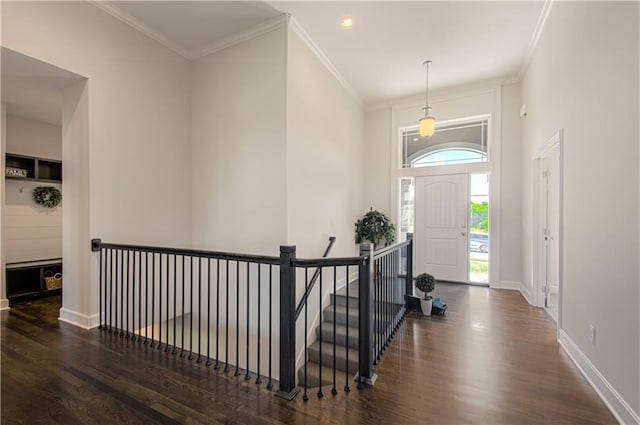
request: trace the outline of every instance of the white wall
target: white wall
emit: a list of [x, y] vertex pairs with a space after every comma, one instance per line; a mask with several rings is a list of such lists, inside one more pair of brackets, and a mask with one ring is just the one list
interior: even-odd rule
[[286, 242], [287, 207], [286, 186], [287, 171], [286, 156], [286, 30], [284, 26], [271, 32], [195, 61], [192, 66], [192, 126], [193, 148], [192, 156], [193, 212], [193, 245], [200, 248], [278, 255], [278, 247]]
[[9, 114], [7, 116], [7, 152], [50, 159], [62, 160], [62, 131], [60, 126], [44, 122], [20, 117]]
[[356, 251], [354, 239], [354, 222], [363, 213], [362, 196], [364, 173], [364, 112], [361, 106], [352, 98], [303, 41], [294, 30], [290, 28], [288, 41], [287, 80], [287, 200], [288, 243], [298, 246], [297, 256], [302, 257], [318, 257], [322, 255], [331, 234], [337, 237], [330, 256], [352, 256]]
[[[32, 190], [43, 183], [14, 180], [7, 180], [5, 184], [5, 201], [4, 205], [5, 225], [5, 254], [7, 263], [49, 259], [62, 258], [62, 203], [51, 209], [37, 206], [32, 199]], [[6, 152], [60, 160], [62, 156], [62, 131], [61, 127], [44, 122], [7, 115], [6, 128]], [[60, 191], [63, 185], [49, 183], [45, 185], [57, 187]]]
[[[522, 181], [523, 243], [523, 282], [531, 288], [532, 204], [532, 160], [542, 146], [557, 130], [564, 129], [563, 241], [561, 337], [582, 365], [625, 423], [637, 421], [640, 410], [639, 329], [639, 265], [638, 256], [639, 224], [638, 99], [638, 3], [588, 2], [556, 2], [553, 6], [524, 79], [522, 101], [528, 104], [528, 116], [523, 122]], [[589, 323], [596, 326], [596, 344], [589, 341]], [[637, 413], [635, 419], [623, 405], [620, 398]], [[603, 376], [613, 389], [604, 385]]]
[[[88, 3], [72, 2], [2, 2], [2, 46], [87, 77], [87, 126], [84, 154], [88, 160], [87, 194], [91, 194], [85, 211], [90, 237], [101, 237], [104, 241], [172, 245], [189, 245], [191, 240], [191, 222], [190, 69], [188, 61]], [[64, 306], [92, 319], [97, 312], [97, 296], [71, 300], [65, 297]], [[88, 250], [89, 242], [84, 236], [74, 241], [76, 252]], [[76, 284], [85, 286], [98, 280], [82, 274]], [[69, 287], [68, 273], [65, 272], [65, 286]], [[96, 263], [92, 268], [96, 278]]]
[[395, 203], [391, 202], [390, 194], [391, 174], [389, 157], [392, 148], [391, 141], [393, 137], [392, 132], [392, 117], [391, 108], [387, 107], [366, 112], [365, 139], [365, 156], [364, 208], [370, 207], [391, 216], [395, 208]]
[[502, 152], [501, 159], [501, 189], [500, 220], [501, 229], [500, 250], [501, 257], [500, 268], [500, 278], [503, 283], [513, 282], [515, 287], [520, 283], [521, 271], [521, 232], [522, 224], [521, 219], [522, 215], [520, 202], [522, 186], [521, 169], [521, 121], [519, 114], [521, 103], [521, 83], [502, 85], [502, 96], [501, 109], [502, 121], [501, 148]]

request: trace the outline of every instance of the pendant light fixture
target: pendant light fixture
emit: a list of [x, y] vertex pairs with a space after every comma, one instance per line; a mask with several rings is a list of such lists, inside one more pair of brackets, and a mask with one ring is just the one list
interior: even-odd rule
[[431, 108], [429, 105], [429, 67], [432, 62], [428, 60], [424, 62], [426, 73], [426, 92], [425, 107], [423, 107], [424, 113], [424, 117], [419, 120], [419, 133], [421, 137], [430, 137], [434, 134], [435, 130], [435, 118], [430, 115]]

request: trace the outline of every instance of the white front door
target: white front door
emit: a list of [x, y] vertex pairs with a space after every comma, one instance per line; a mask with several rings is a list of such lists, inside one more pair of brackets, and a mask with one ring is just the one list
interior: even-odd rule
[[421, 177], [416, 178], [415, 199], [415, 252], [414, 267], [416, 275], [422, 273], [431, 273], [437, 280], [461, 282], [468, 282], [468, 233], [467, 229], [469, 196], [468, 194], [469, 178], [467, 174], [456, 174], [452, 175]]

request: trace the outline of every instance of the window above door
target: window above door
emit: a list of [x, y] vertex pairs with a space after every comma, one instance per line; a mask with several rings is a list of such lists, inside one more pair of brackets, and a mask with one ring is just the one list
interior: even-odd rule
[[471, 120], [458, 120], [454, 123], [449, 124], [445, 123], [436, 126], [435, 134], [428, 138], [420, 137], [417, 126], [402, 129], [402, 168], [414, 168], [449, 165], [479, 163], [488, 162], [488, 118]]

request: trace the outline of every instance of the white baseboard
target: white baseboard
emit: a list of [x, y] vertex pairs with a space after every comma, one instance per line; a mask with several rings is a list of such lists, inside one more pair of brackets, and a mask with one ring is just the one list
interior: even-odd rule
[[521, 284], [519, 289], [522, 295], [525, 299], [530, 305], [534, 305], [532, 301], [531, 293], [527, 287], [523, 284]]
[[10, 310], [9, 303], [8, 299], [0, 299], [0, 311]]
[[640, 424], [640, 417], [622, 397], [568, 335], [562, 330], [560, 330], [558, 340], [561, 346], [569, 356], [615, 417], [620, 424]]
[[59, 320], [76, 326], [85, 329], [91, 329], [95, 328], [99, 326], [99, 314], [87, 315], [67, 309], [61, 307], [59, 315]]
[[520, 282], [501, 280], [497, 286], [493, 286], [493, 288], [498, 289], [516, 290], [520, 290], [520, 286], [521, 286]]

